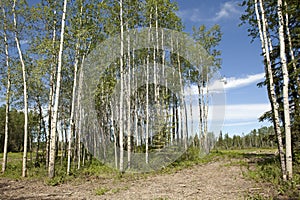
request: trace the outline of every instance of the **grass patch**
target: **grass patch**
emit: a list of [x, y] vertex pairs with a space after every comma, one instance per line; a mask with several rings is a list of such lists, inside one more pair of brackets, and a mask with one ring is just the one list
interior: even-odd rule
[[250, 200], [273, 200], [273, 198], [271, 197], [265, 197], [264, 195], [260, 194], [249, 194], [249, 195], [245, 197], [245, 199]]
[[121, 191], [124, 191], [129, 189], [129, 187], [128, 186], [124, 186], [126, 187], [115, 188], [111, 190], [111, 193], [115, 194]]
[[237, 160], [235, 161], [230, 161], [230, 162], [223, 165], [224, 167], [237, 166], [243, 166], [248, 167], [248, 163], [246, 161], [242, 160]]
[[99, 196], [103, 195], [109, 191], [111, 190], [105, 187], [100, 187], [102, 188], [99, 188], [95, 190], [95, 194]]
[[122, 187], [110, 189], [106, 187], [102, 187], [95, 189], [95, 194], [99, 196], [109, 193], [115, 194], [122, 191], [128, 190], [129, 187], [127, 185], [126, 187]]
[[85, 176], [92, 176], [100, 178], [100, 177], [104, 178], [108, 178], [113, 177], [116, 175], [117, 171], [114, 169], [104, 164], [96, 159], [92, 159], [87, 165], [83, 167], [78, 171], [76, 172], [78, 173]]
[[282, 178], [279, 158], [280, 157], [272, 155], [274, 156], [269, 156], [262, 159], [257, 159], [256, 161], [249, 163], [253, 166], [251, 169], [249, 167], [248, 170], [244, 175], [249, 178], [256, 181], [257, 182], [263, 182], [267, 184], [269, 184], [276, 190], [277, 190], [278, 197], [274, 197], [274, 198], [291, 199], [300, 199], [300, 169], [298, 165], [294, 165], [293, 167], [294, 173], [293, 180], [291, 181], [283, 181]]

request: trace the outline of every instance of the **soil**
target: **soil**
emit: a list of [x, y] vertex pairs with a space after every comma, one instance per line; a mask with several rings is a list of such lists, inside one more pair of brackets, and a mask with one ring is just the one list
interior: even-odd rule
[[12, 199], [16, 200], [27, 199], [108, 199], [185, 199], [246, 199], [249, 195], [258, 194], [265, 196], [272, 193], [271, 189], [262, 184], [256, 183], [244, 177], [243, 172], [246, 168], [236, 164], [232, 161], [215, 161], [206, 164], [198, 165], [169, 174], [160, 174], [145, 176], [139, 176], [139, 178], [123, 178], [119, 179], [97, 178], [90, 179], [88, 178], [74, 181], [56, 186], [50, 186], [39, 180], [15, 180], [0, 178], [0, 200]]

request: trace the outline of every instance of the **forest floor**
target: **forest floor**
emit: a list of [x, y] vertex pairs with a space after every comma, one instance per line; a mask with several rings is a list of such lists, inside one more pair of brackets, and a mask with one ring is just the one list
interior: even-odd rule
[[257, 199], [253, 196], [266, 197], [274, 196], [275, 191], [271, 186], [266, 183], [258, 183], [243, 175], [250, 168], [255, 166], [250, 164], [258, 158], [246, 157], [240, 158], [223, 158], [213, 159], [206, 163], [193, 165], [183, 169], [171, 171], [164, 173], [156, 173], [144, 175], [125, 175], [120, 178], [83, 177], [54, 186], [49, 186], [42, 180], [25, 179], [21, 180], [16, 180], [0, 177], [0, 199], [13, 199], [17, 200], [26, 199]]

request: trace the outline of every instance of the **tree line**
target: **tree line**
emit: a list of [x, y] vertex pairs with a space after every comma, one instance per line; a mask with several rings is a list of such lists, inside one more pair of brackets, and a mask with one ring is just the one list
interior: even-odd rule
[[215, 148], [218, 149], [237, 149], [258, 148], [276, 148], [277, 143], [275, 134], [273, 126], [267, 127], [265, 126], [258, 129], [254, 129], [249, 133], [245, 135], [243, 132], [241, 135], [235, 135], [231, 136], [227, 133], [223, 135], [222, 131], [220, 133], [215, 144]]

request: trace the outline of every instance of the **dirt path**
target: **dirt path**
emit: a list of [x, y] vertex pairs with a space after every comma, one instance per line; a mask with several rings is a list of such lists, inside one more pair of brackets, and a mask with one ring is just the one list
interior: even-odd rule
[[140, 178], [137, 180], [120, 180], [102, 179], [86, 180], [79, 182], [65, 184], [57, 186], [48, 186], [40, 181], [15, 181], [4, 179], [0, 179], [0, 199], [13, 199], [17, 200], [22, 199], [121, 199], [209, 199], [245, 199], [248, 193], [253, 191], [260, 192], [264, 191], [266, 194], [266, 188], [263, 189], [255, 183], [249, 180], [243, 178], [241, 166], [231, 164], [217, 161], [205, 164], [196, 166], [176, 172], [172, 174], [156, 175], [145, 178]]

